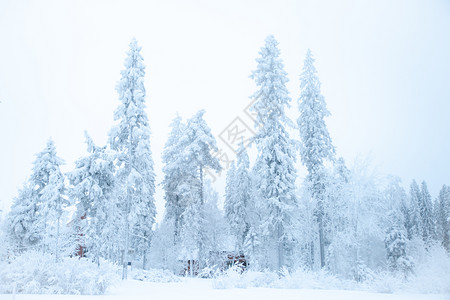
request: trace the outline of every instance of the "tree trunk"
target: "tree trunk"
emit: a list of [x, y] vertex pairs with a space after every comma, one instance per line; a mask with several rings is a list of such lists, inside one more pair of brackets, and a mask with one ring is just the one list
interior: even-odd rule
[[281, 224], [278, 224], [277, 227], [277, 238], [278, 264], [278, 271], [281, 271], [281, 269], [283, 265], [283, 241], [281, 240], [282, 234], [282, 229]]
[[314, 241], [310, 241], [312, 242], [309, 245], [310, 262], [310, 266], [311, 270], [313, 270], [315, 262], [315, 252]]
[[55, 257], [56, 261], [57, 263], [59, 259], [59, 243], [60, 227], [60, 218], [61, 218], [60, 214], [58, 215], [57, 226], [56, 243]]
[[320, 260], [321, 268], [325, 267], [325, 258], [324, 235], [324, 227], [323, 223], [324, 209], [323, 196], [325, 188], [323, 183], [321, 181], [319, 174], [315, 176], [313, 187], [314, 187], [313, 195], [317, 201], [317, 217], [319, 233], [319, 242]]
[[[125, 181], [127, 190], [126, 195], [126, 207], [125, 211], [126, 229], [125, 248], [123, 266], [122, 280], [128, 279], [127, 278], [127, 274], [129, 247], [129, 233], [130, 229], [129, 218], [131, 201], [130, 200], [130, 193], [128, 185], [128, 177]], [[129, 167], [128, 165], [129, 170], [128, 175], [131, 173], [132, 169], [132, 135], [133, 127], [130, 128], [130, 133], [128, 147], [128, 161]]]
[[179, 201], [179, 197], [178, 193], [175, 197], [176, 201], [175, 208], [175, 219], [174, 223], [175, 228], [174, 233], [174, 239], [173, 243], [175, 247], [176, 246], [178, 242], [178, 240], [180, 233], [179, 234], [180, 228], [180, 216]]
[[325, 265], [325, 254], [324, 243], [323, 224], [322, 215], [319, 215], [319, 237], [320, 258], [321, 262], [321, 267], [322, 269]]
[[144, 249], [143, 254], [143, 265], [142, 267], [144, 271], [146, 268], [147, 260], [147, 256], [146, 258], [147, 254], [147, 249]]
[[[129, 243], [129, 221], [127, 220], [126, 223], [126, 233], [125, 248], [123, 258], [123, 265], [122, 280], [126, 280], [127, 278], [128, 257]], [[128, 219], [128, 215], [126, 215], [126, 218]]]

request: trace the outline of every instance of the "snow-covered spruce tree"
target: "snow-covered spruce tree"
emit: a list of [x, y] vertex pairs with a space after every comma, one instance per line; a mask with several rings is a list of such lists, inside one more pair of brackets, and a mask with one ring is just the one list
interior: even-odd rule
[[170, 126], [172, 128], [167, 141], [162, 155], [164, 179], [161, 184], [165, 192], [164, 196], [165, 202], [165, 212], [164, 219], [166, 223], [172, 223], [173, 227], [166, 224], [164, 230], [168, 228], [173, 228], [173, 246], [178, 246], [181, 227], [181, 216], [184, 210], [183, 203], [179, 191], [179, 187], [187, 171], [184, 167], [186, 163], [182, 154], [188, 140], [183, 136], [184, 125], [181, 118], [178, 114], [173, 120]]
[[419, 207], [421, 219], [422, 227], [423, 231], [422, 232], [423, 241], [429, 246], [435, 236], [435, 222], [432, 203], [431, 196], [428, 191], [427, 185], [424, 180], [421, 185], [421, 189], [420, 193], [421, 197], [419, 199]]
[[330, 115], [323, 97], [320, 92], [320, 82], [314, 64], [314, 60], [310, 50], [308, 49], [300, 78], [301, 84], [300, 83], [301, 92], [299, 100], [299, 107], [300, 115], [297, 122], [300, 133], [301, 143], [300, 152], [302, 163], [306, 166], [308, 173], [306, 180], [310, 182], [312, 196], [316, 202], [316, 214], [319, 231], [319, 244], [321, 267], [325, 266], [324, 208], [324, 201], [326, 200], [324, 196], [325, 189], [324, 176], [324, 161], [328, 159], [333, 161], [335, 150], [325, 123], [324, 118]]
[[409, 235], [411, 230], [412, 224], [410, 216], [410, 199], [406, 193], [404, 199], [403, 197], [400, 206], [400, 211], [402, 216], [403, 222], [403, 226], [405, 229], [408, 240], [410, 240], [410, 236]]
[[[70, 203], [66, 195], [65, 177], [59, 168], [56, 168], [50, 173], [49, 182], [41, 191], [43, 203], [43, 205], [48, 213], [47, 212], [47, 217], [48, 221], [46, 235], [55, 237], [55, 243], [54, 247], [55, 259], [57, 261], [59, 260], [60, 252], [60, 239], [61, 219], [65, 208], [70, 205]], [[56, 225], [54, 221], [51, 220], [56, 220]]]
[[[75, 164], [75, 169], [67, 174], [71, 186], [70, 190], [70, 194], [76, 205], [76, 212], [73, 223], [76, 231], [80, 230], [79, 234], [82, 234], [84, 246], [89, 249], [88, 256], [98, 262], [100, 257], [113, 259], [113, 253], [117, 245], [120, 234], [121, 223], [117, 199], [114, 194], [115, 182], [114, 174], [115, 170], [114, 161], [115, 153], [103, 147], [96, 146], [90, 137], [85, 133], [88, 155], [77, 160]], [[114, 258], [118, 258], [117, 252]]]
[[40, 232], [39, 220], [37, 213], [37, 205], [33, 196], [33, 190], [28, 183], [25, 183], [22, 189], [20, 189], [17, 197], [15, 198], [10, 211], [7, 216], [6, 221], [6, 230], [9, 244], [13, 251], [23, 252], [24, 250], [28, 250], [37, 245], [40, 241], [42, 232]]
[[405, 277], [412, 273], [414, 265], [411, 258], [406, 255], [406, 237], [402, 230], [394, 226], [389, 229], [385, 239], [385, 248], [386, 246], [388, 264], [390, 271], [395, 272], [399, 272], [403, 273]]
[[420, 189], [416, 181], [414, 179], [410, 186], [409, 213], [409, 223], [407, 227], [406, 226], [408, 238], [410, 240], [420, 237], [422, 240], [422, 235], [423, 229], [420, 211], [419, 205], [421, 196]]
[[146, 252], [150, 241], [152, 227], [155, 221], [156, 210], [154, 202], [155, 178], [152, 156], [150, 146], [150, 131], [145, 102], [146, 91], [144, 85], [145, 68], [142, 55], [140, 54], [141, 48], [134, 38], [129, 45], [130, 49], [125, 60], [125, 69], [121, 71], [121, 78], [117, 85], [116, 89], [119, 95], [120, 104], [115, 112], [114, 119], [119, 122], [110, 130], [109, 139], [111, 148], [117, 151], [117, 168], [116, 176], [118, 184], [121, 188], [117, 191], [123, 199], [125, 226], [125, 235], [123, 243], [124, 257], [124, 272], [123, 277], [127, 279], [127, 263], [129, 259], [129, 253], [132, 244], [143, 259], [143, 265], [145, 269], [146, 259]]
[[436, 221], [437, 219], [436, 226], [437, 236], [438, 240], [446, 250], [450, 252], [450, 187], [443, 185], [443, 186], [436, 201]]
[[274, 263], [271, 267], [279, 270], [284, 266], [290, 265], [290, 258], [293, 246], [292, 235], [292, 212], [296, 204], [295, 187], [296, 171], [294, 167], [295, 157], [295, 146], [284, 126], [293, 124], [285, 114], [285, 108], [290, 106], [290, 100], [286, 86], [288, 79], [281, 59], [277, 40], [271, 35], [265, 39], [265, 45], [259, 52], [260, 56], [257, 60], [257, 69], [251, 73], [251, 78], [255, 80], [258, 90], [250, 97], [255, 100], [251, 109], [257, 113], [256, 120], [256, 127], [258, 131], [254, 138], [258, 150], [258, 154], [255, 164], [255, 172], [258, 178], [257, 187], [258, 201], [262, 202], [261, 207], [265, 208], [266, 218], [264, 224], [267, 230], [269, 244], [264, 245], [274, 253], [267, 258], [276, 257]]
[[43, 198], [42, 192], [45, 187], [49, 184], [51, 175], [56, 172], [60, 172], [60, 165], [64, 164], [63, 160], [57, 156], [55, 146], [53, 141], [49, 139], [45, 148], [40, 152], [36, 154], [36, 159], [33, 164], [32, 173], [29, 180], [29, 185], [32, 189], [31, 202], [35, 203], [37, 210], [37, 217], [39, 221], [39, 227], [38, 231], [41, 236], [41, 242], [40, 240], [43, 252], [48, 251], [48, 242], [46, 238], [47, 230], [47, 223], [51, 221], [50, 216], [52, 213], [51, 208]]
[[218, 158], [213, 156], [212, 151], [218, 151], [215, 139], [211, 132], [211, 130], [204, 120], [203, 117], [205, 111], [200, 109], [193, 117], [188, 120], [184, 133], [188, 140], [188, 144], [184, 150], [186, 161], [196, 167], [200, 184], [199, 194], [201, 203], [204, 203], [203, 194], [203, 172], [206, 167], [216, 171], [220, 171], [221, 167]]
[[248, 153], [241, 142], [237, 156], [237, 164], [236, 168], [233, 162], [227, 174], [226, 196], [224, 205], [226, 218], [229, 224], [236, 243], [235, 248], [236, 251], [243, 251], [245, 240], [250, 228], [250, 224], [247, 215], [250, 209], [249, 205], [251, 193], [250, 186], [249, 163]]
[[182, 182], [178, 188], [178, 192], [181, 197], [185, 209], [181, 215], [182, 221], [181, 239], [184, 247], [184, 252], [188, 259], [198, 259], [200, 267], [203, 267], [205, 258], [205, 247], [204, 242], [205, 238], [204, 219], [204, 178], [203, 173], [205, 168], [210, 168], [211, 170], [220, 171], [221, 167], [218, 159], [212, 155], [212, 151], [217, 151], [216, 141], [212, 134], [210, 129], [203, 118], [205, 111], [201, 110], [188, 120], [182, 137], [179, 142], [184, 145], [183, 150], [179, 155], [181, 160], [180, 165], [184, 171]]

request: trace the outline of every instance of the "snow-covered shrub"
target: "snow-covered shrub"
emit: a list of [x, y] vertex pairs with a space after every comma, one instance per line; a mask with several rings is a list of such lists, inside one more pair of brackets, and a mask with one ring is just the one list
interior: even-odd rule
[[105, 261], [100, 261], [100, 266], [84, 258], [71, 258], [67, 257], [56, 263], [54, 256], [33, 251], [28, 251], [17, 257], [11, 259], [10, 263], [4, 262], [0, 262], [0, 293], [12, 293], [13, 283], [17, 284], [17, 293], [38, 294], [90, 294], [95, 295], [104, 293], [107, 287], [114, 283], [118, 278], [116, 266]]
[[278, 274], [271, 272], [267, 271], [263, 272], [248, 271], [248, 272], [243, 273], [243, 277], [242, 280], [241, 285], [247, 287], [274, 287], [273, 285], [279, 278]]
[[170, 271], [169, 270], [157, 269], [151, 269], [147, 270], [137, 269], [138, 270], [133, 270], [131, 273], [131, 277], [135, 280], [150, 282], [166, 283], [175, 282], [182, 282], [181, 278], [175, 275]]
[[367, 266], [363, 261], [359, 260], [356, 265], [353, 269], [353, 279], [357, 281], [358, 282], [369, 282], [373, 280], [375, 276], [374, 272], [368, 267]]
[[385, 293], [392, 293], [396, 291], [403, 290], [403, 286], [405, 282], [405, 277], [400, 273], [385, 272], [381, 272], [376, 274], [372, 280], [364, 283], [360, 288], [361, 289], [370, 291], [374, 292]]
[[435, 245], [429, 249], [429, 251], [421, 260], [420, 264], [416, 264], [415, 271], [415, 276], [411, 276], [405, 286], [405, 290], [421, 293], [445, 293], [450, 294], [450, 255], [443, 247]]
[[405, 278], [403, 271], [397, 272], [381, 272], [373, 275], [373, 279], [364, 283], [360, 288], [371, 291], [386, 293], [400, 292], [404, 291], [418, 293], [450, 293], [450, 255], [440, 246], [436, 245], [430, 248], [428, 252], [415, 252], [422, 255], [414, 257], [415, 261], [414, 272]]
[[300, 269], [293, 272], [289, 272], [286, 269], [282, 271], [282, 275], [279, 280], [274, 283], [274, 287], [278, 288], [301, 289], [299, 288], [316, 289], [350, 289], [350, 281], [342, 280], [334, 276], [323, 270], [314, 272], [309, 270]]
[[240, 288], [245, 288], [247, 287], [243, 280], [242, 281], [243, 277], [241, 270], [236, 266], [234, 266], [222, 273], [220, 271], [216, 271], [213, 276], [212, 285], [213, 288], [218, 289], [226, 289], [239, 287]]
[[241, 268], [237, 265], [235, 265], [223, 272], [219, 271], [221, 270], [216, 270], [213, 275], [212, 286], [213, 288], [218, 289], [243, 288], [247, 288], [249, 284], [252, 286], [249, 282], [247, 275], [248, 271], [243, 273]]
[[400, 270], [396, 272], [388, 271], [381, 271], [375, 272], [362, 265], [359, 271], [360, 275], [360, 280], [350, 280], [338, 277], [324, 270], [318, 271], [314, 271], [301, 269], [291, 272], [284, 270], [278, 273], [268, 271], [262, 272], [257, 272], [249, 270], [242, 273], [237, 269], [231, 268], [225, 272], [216, 274], [212, 281], [212, 287], [216, 289], [246, 288], [257, 287], [292, 289], [329, 289], [352, 290], [363, 290], [372, 292], [387, 293], [403, 292], [424, 293], [450, 293], [450, 256], [441, 246], [435, 246], [430, 249], [415, 267], [415, 272], [406, 277], [403, 271]]
[[349, 281], [340, 280], [324, 271], [314, 272], [300, 269], [292, 273], [288, 272], [287, 270], [283, 270], [280, 274], [267, 271], [263, 272], [247, 271], [241, 274], [240, 270], [233, 268], [229, 268], [226, 272], [219, 274], [213, 279], [212, 284], [213, 288], [220, 289], [257, 287], [274, 288], [287, 288], [291, 289], [304, 288], [331, 289], [348, 289], [351, 285]]

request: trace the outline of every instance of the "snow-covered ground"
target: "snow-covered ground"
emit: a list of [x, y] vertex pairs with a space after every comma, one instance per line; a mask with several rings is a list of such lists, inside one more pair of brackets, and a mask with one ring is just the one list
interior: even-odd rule
[[[234, 300], [241, 299], [273, 300], [280, 299], [286, 300], [313, 299], [343, 299], [348, 300], [375, 299], [398, 300], [441, 299], [450, 299], [450, 295], [416, 294], [403, 293], [399, 294], [386, 294], [357, 291], [329, 290], [295, 289], [251, 288], [241, 289], [237, 288], [229, 289], [213, 289], [211, 279], [185, 278], [182, 282], [172, 283], [158, 283], [129, 280], [119, 283], [114, 287], [108, 290], [105, 295], [93, 296], [61, 295], [30, 295], [20, 294], [15, 296], [15, 300], [61, 300], [80, 299], [84, 300], [95, 299], [103, 299], [108, 300], [119, 299], [144, 300], [142, 299], [185, 300], [215, 300], [230, 299]], [[2, 294], [0, 300], [13, 300], [12, 295]]]

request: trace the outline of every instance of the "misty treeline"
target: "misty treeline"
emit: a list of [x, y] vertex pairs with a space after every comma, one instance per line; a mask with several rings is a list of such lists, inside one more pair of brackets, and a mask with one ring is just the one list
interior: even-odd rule
[[[325, 118], [330, 115], [320, 91], [320, 83], [311, 52], [307, 52], [300, 78], [300, 92], [294, 105], [298, 108], [297, 120], [290, 120], [284, 111], [293, 104], [286, 87], [287, 77], [275, 38], [269, 35], [259, 53], [256, 70], [250, 73], [258, 88], [251, 97], [256, 133], [249, 144], [242, 141], [235, 160], [226, 171], [226, 187], [223, 211], [218, 206], [219, 198], [205, 172], [222, 172], [224, 167], [213, 153], [218, 150], [215, 139], [203, 117], [206, 111], [201, 110], [187, 120], [175, 116], [162, 156], [164, 177], [156, 180], [150, 144], [151, 137], [145, 102], [146, 92], [144, 85], [145, 68], [136, 39], [132, 41], [116, 88], [120, 102], [114, 116], [115, 122], [109, 133], [107, 145], [99, 146], [86, 134], [87, 153], [75, 162], [74, 169], [64, 174], [60, 168], [64, 161], [58, 157], [54, 143], [50, 139], [44, 150], [36, 155], [31, 174], [15, 199], [10, 211], [3, 221], [3, 247], [1, 255], [7, 257], [30, 250], [52, 254], [56, 261], [66, 256], [83, 255], [99, 264], [102, 258], [123, 265], [125, 278], [128, 261], [141, 268], [163, 268], [178, 273], [185, 268], [188, 260], [195, 261], [201, 269], [211, 269], [220, 264], [212, 254], [227, 250], [245, 254], [250, 269], [279, 271], [285, 269], [327, 270], [342, 277], [362, 281], [372, 272], [387, 270], [407, 276], [415, 273], [415, 265], [434, 247], [442, 247], [449, 252], [450, 187], [443, 186], [437, 198], [431, 198], [426, 182], [412, 182], [409, 190], [405, 191], [398, 177], [378, 175], [365, 160], [358, 160], [350, 167], [338, 156], [325, 123]], [[154, 195], [157, 182], [164, 189], [165, 211], [163, 220], [155, 225], [156, 209]], [[308, 172], [303, 181], [297, 178], [296, 160], [301, 161]], [[256, 147], [257, 154], [252, 158], [247, 154], [248, 147]]]

